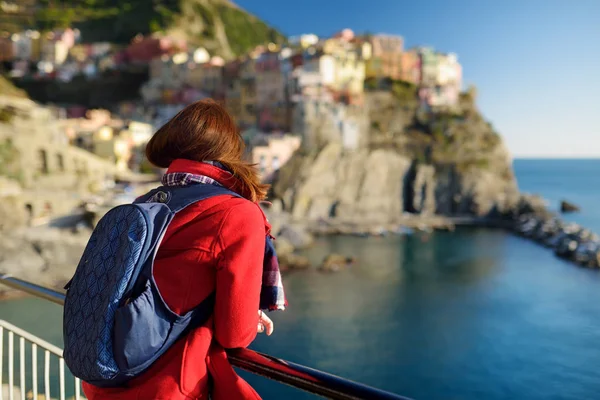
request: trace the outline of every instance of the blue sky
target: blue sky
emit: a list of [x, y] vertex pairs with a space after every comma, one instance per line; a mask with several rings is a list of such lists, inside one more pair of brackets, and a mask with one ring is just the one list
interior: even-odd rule
[[343, 0], [236, 0], [237, 4], [289, 35], [311, 32], [325, 37], [347, 26], [357, 32], [388, 33], [404, 35], [407, 46], [430, 45], [441, 51], [457, 53], [463, 66], [465, 85], [476, 84], [479, 94], [478, 102], [482, 111], [502, 135], [514, 156], [519, 157], [600, 157], [600, 0], [373, 0], [367, 1]]

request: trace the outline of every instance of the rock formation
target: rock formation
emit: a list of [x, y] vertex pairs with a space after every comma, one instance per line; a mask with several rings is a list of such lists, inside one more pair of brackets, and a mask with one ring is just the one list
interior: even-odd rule
[[[73, 274], [92, 231], [86, 230], [75, 233], [57, 229], [47, 228], [22, 228], [15, 230], [0, 232], [0, 272], [42, 285], [60, 290]], [[0, 295], [13, 290], [0, 284]]]
[[424, 113], [415, 102], [404, 103], [392, 92], [376, 92], [366, 94], [366, 130], [361, 132], [363, 145], [355, 149], [344, 148], [342, 138], [330, 141], [318, 149], [302, 149], [278, 173], [273, 188], [273, 197], [282, 199], [285, 210], [291, 213], [294, 220], [316, 220], [333, 218], [341, 220], [366, 221], [377, 223], [392, 221], [404, 213], [485, 216], [493, 212], [505, 212], [515, 207], [519, 199], [518, 189], [512, 170], [512, 161], [505, 147], [491, 125], [482, 118], [468, 94], [462, 95], [459, 107], [451, 112]]
[[580, 211], [580, 207], [576, 205], [565, 200], [560, 201], [560, 211], [563, 213], [578, 212]]

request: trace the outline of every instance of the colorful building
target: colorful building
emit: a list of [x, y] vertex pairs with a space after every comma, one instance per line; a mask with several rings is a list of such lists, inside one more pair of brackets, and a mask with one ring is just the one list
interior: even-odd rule
[[462, 68], [458, 60], [458, 56], [452, 52], [448, 54], [438, 54], [438, 69], [437, 84], [443, 86], [451, 85], [460, 87], [462, 84]]
[[371, 56], [366, 63], [366, 72], [365, 74], [367, 78], [390, 78], [396, 80], [402, 79], [402, 60], [404, 39], [400, 36], [390, 35], [373, 35], [364, 40], [371, 45]]
[[220, 99], [224, 98], [223, 85], [223, 69], [224, 63], [222, 59], [214, 57], [207, 63], [194, 65], [194, 68], [189, 70], [186, 82], [188, 84], [192, 87], [198, 89], [212, 97]]
[[354, 40], [354, 36], [351, 30], [346, 29], [332, 38], [325, 41], [322, 48], [322, 54], [317, 53], [318, 58], [312, 57], [305, 61], [305, 65], [308, 65], [308, 70], [319, 70], [323, 76], [323, 84], [338, 92], [347, 94], [351, 97], [361, 98], [364, 90], [365, 70], [365, 64], [364, 55], [370, 53], [370, 44]]
[[402, 53], [401, 58], [401, 74], [400, 79], [404, 81], [412, 83], [416, 85], [420, 83], [421, 75], [421, 71], [420, 58], [418, 53], [414, 50], [410, 50]]
[[437, 84], [439, 71], [438, 64], [438, 54], [431, 48], [424, 47], [416, 49], [419, 56], [421, 69], [420, 84], [425, 87], [433, 87]]
[[436, 53], [432, 49], [424, 48], [419, 50], [421, 64], [421, 75], [419, 93], [422, 102], [427, 105], [436, 108], [447, 107], [451, 107], [457, 104], [462, 86], [462, 68], [456, 55], [452, 53], [448, 54]]
[[288, 111], [286, 93], [286, 83], [282, 72], [281, 65], [280, 53], [276, 52], [266, 52], [256, 59], [256, 100], [258, 111], [258, 126], [263, 130], [267, 131], [276, 130], [285, 131], [289, 130]]
[[289, 135], [273, 136], [264, 136], [262, 144], [257, 145], [253, 145], [251, 150], [252, 162], [258, 165], [263, 180], [270, 181], [274, 172], [280, 169], [291, 157], [296, 150], [300, 148], [301, 142], [301, 137]]
[[241, 107], [239, 119], [239, 123], [243, 128], [256, 126], [257, 122], [257, 110], [258, 112], [257, 101], [256, 74], [256, 63], [254, 59], [248, 58], [241, 63], [240, 70], [240, 99]]
[[302, 49], [305, 49], [309, 47], [317, 44], [319, 40], [318, 36], [314, 34], [302, 34], [302, 35], [290, 37], [289, 40], [289, 44], [294, 47], [298, 47]]
[[127, 61], [135, 63], [147, 63], [156, 58], [158, 58], [164, 55], [172, 55], [181, 52], [187, 51], [187, 43], [182, 40], [177, 40], [171, 37], [149, 36], [135, 38], [132, 43], [125, 50], [125, 54]]
[[225, 100], [225, 106], [238, 124], [242, 113], [241, 92], [240, 69], [241, 65], [240, 61], [235, 60], [225, 65], [223, 69], [223, 77]]

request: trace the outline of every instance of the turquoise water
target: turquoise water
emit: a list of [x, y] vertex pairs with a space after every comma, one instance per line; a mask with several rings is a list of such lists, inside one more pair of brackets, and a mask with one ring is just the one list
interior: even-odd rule
[[[284, 313], [274, 314], [275, 332], [271, 337], [260, 336], [251, 347], [255, 349], [418, 399], [600, 399], [600, 294], [600, 273], [576, 267], [556, 258], [546, 249], [500, 231], [461, 229], [454, 233], [437, 233], [425, 241], [418, 237], [357, 238], [338, 237], [321, 240], [306, 253], [317, 264], [329, 251], [352, 255], [359, 261], [351, 269], [330, 275], [309, 271], [295, 272], [284, 277], [291, 308]], [[522, 190], [540, 193], [554, 203], [564, 197], [582, 206], [584, 212], [569, 217], [600, 232], [600, 213], [594, 209], [600, 165], [599, 161], [516, 161], [515, 168]], [[0, 302], [0, 316], [55, 343], [60, 344], [60, 307], [34, 299]], [[304, 399], [310, 396], [259, 378], [243, 374], [266, 399], [277, 398]]]
[[559, 205], [560, 200], [568, 200], [582, 207], [581, 212], [568, 215], [567, 219], [580, 223], [600, 234], [600, 159], [593, 160], [516, 160], [514, 165], [520, 188], [523, 191], [540, 194], [549, 201], [549, 205], [556, 210]]

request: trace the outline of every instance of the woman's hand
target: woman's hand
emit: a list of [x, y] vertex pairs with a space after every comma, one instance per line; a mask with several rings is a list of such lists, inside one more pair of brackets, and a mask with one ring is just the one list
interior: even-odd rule
[[259, 310], [258, 312], [259, 318], [257, 333], [261, 333], [266, 331], [267, 336], [271, 335], [274, 329], [274, 325], [272, 320], [268, 317], [266, 315], [263, 311]]

